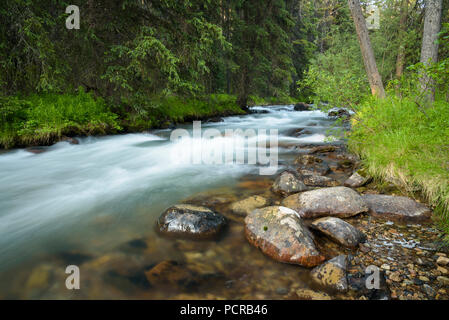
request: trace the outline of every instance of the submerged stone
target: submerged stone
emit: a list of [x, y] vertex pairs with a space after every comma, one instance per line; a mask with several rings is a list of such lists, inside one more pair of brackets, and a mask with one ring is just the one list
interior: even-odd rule
[[254, 210], [268, 205], [269, 201], [265, 198], [261, 196], [257, 195], [255, 195], [239, 201], [233, 203], [230, 207], [231, 211], [235, 214], [245, 216], [252, 212]]

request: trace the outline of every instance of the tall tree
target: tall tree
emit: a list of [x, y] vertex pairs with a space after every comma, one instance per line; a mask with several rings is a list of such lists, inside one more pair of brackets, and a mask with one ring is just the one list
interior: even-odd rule
[[405, 35], [407, 31], [407, 20], [408, 12], [409, 0], [402, 0], [400, 11], [399, 34], [399, 44], [396, 65], [396, 79], [400, 79], [403, 73], [405, 61], [405, 54], [406, 46]]
[[380, 98], [385, 98], [386, 94], [383, 86], [382, 79], [378, 70], [367, 27], [365, 19], [363, 15], [359, 0], [348, 0], [349, 7], [354, 21], [359, 41], [364, 63], [368, 78], [371, 89], [372, 94]]
[[[428, 0], [426, 2], [423, 38], [421, 53], [421, 62], [426, 66], [433, 62], [438, 62], [438, 51], [439, 45], [437, 41], [441, 26], [442, 0]], [[432, 102], [435, 98], [435, 88], [433, 79], [427, 74], [423, 73], [420, 80], [421, 88], [425, 94], [426, 100]]]

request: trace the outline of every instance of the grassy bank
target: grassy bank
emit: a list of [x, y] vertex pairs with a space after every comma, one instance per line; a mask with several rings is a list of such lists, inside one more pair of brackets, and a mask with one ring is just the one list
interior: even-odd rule
[[210, 95], [201, 99], [184, 99], [174, 96], [153, 101], [154, 108], [139, 111], [133, 110], [128, 110], [124, 107], [111, 109], [103, 99], [95, 97], [91, 94], [81, 90], [75, 94], [44, 94], [21, 97], [0, 97], [0, 148], [9, 148], [36, 145], [49, 145], [58, 141], [62, 136], [91, 135], [98, 135], [140, 131], [155, 128], [168, 126], [172, 124], [199, 119], [245, 113], [237, 106], [235, 96], [225, 95]]
[[349, 147], [364, 159], [364, 163], [370, 174], [376, 177], [399, 184], [412, 194], [416, 192], [422, 193], [430, 204], [434, 206], [437, 219], [449, 235], [449, 103], [443, 100], [437, 101], [434, 107], [420, 110], [412, 99], [406, 98], [400, 99], [392, 96], [384, 100], [370, 99], [361, 105], [356, 116], [353, 120], [353, 130], [349, 138]]

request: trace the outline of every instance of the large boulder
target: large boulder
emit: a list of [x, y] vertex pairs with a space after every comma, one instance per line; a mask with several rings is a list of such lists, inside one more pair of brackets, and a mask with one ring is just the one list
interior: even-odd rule
[[179, 204], [171, 207], [164, 211], [157, 222], [159, 231], [164, 234], [183, 237], [200, 238], [212, 238], [218, 234], [223, 229], [226, 224], [226, 219], [221, 215], [205, 207], [183, 204]]
[[267, 206], [270, 202], [265, 198], [261, 196], [257, 195], [238, 201], [231, 204], [230, 208], [233, 213], [237, 215], [245, 216], [252, 212], [253, 210]]
[[355, 191], [346, 187], [333, 187], [314, 190], [292, 195], [283, 200], [282, 205], [296, 211], [304, 218], [314, 218], [326, 216], [331, 216], [343, 218], [354, 216], [360, 213], [367, 212], [368, 208], [362, 197]]
[[265, 254], [278, 261], [286, 263], [297, 264], [307, 267], [313, 267], [321, 263], [325, 258], [318, 251], [315, 246], [313, 235], [304, 224], [298, 213], [288, 208], [275, 206], [260, 209], [256, 209], [245, 218], [245, 233], [246, 237], [251, 244], [260, 249]]
[[359, 243], [366, 241], [366, 236], [360, 231], [356, 228], [350, 224], [341, 219], [333, 217], [325, 217], [314, 221], [311, 225], [311, 227], [321, 232], [336, 242], [344, 246], [351, 247], [357, 247]]
[[291, 172], [285, 171], [278, 176], [274, 183], [272, 187], [273, 192], [277, 193], [283, 196], [287, 196], [296, 193], [308, 190], [307, 186], [301, 181]]
[[366, 194], [363, 197], [369, 208], [369, 214], [376, 217], [407, 222], [416, 222], [428, 220], [431, 216], [432, 212], [428, 207], [407, 197], [386, 195]]
[[321, 286], [326, 288], [332, 290], [343, 292], [348, 291], [347, 270], [348, 261], [346, 255], [340, 255], [311, 270], [311, 276], [314, 282]]

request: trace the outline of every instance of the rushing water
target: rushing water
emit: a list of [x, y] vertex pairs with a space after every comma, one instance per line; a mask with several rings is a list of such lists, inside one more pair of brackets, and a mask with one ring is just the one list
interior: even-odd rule
[[[162, 238], [154, 232], [154, 225], [157, 218], [165, 208], [195, 194], [209, 190], [221, 190], [241, 196], [243, 192], [235, 192], [237, 184], [245, 178], [259, 174], [258, 167], [254, 165], [229, 163], [221, 165], [178, 163], [172, 156], [174, 151], [186, 155], [196, 152], [182, 142], [170, 142], [170, 130], [160, 130], [149, 133], [121, 135], [115, 136], [81, 138], [79, 146], [62, 142], [50, 147], [44, 153], [34, 154], [22, 149], [0, 154], [0, 296], [16, 298], [67, 297], [62, 289], [34, 291], [40, 281], [48, 285], [57, 278], [48, 279], [46, 269], [57, 268], [58, 264], [74, 264], [100, 257], [117, 249], [124, 243], [137, 238], [145, 238], [148, 245], [152, 240], [157, 248], [153, 262], [168, 259], [176, 259], [184, 249], [174, 250], [171, 241]], [[244, 116], [226, 117], [223, 122], [203, 124], [203, 128], [228, 129], [279, 129], [280, 163], [293, 152], [285, 146], [301, 143], [323, 142], [332, 123], [326, 115], [318, 111], [295, 112], [291, 106], [253, 107], [259, 113]], [[87, 298], [144, 297], [171, 297], [171, 295], [135, 293], [132, 288], [110, 293], [94, 294], [90, 291], [83, 296]], [[233, 135], [203, 143], [203, 152], [226, 144], [242, 137]], [[307, 128], [307, 133], [296, 138], [290, 135], [292, 129]], [[241, 231], [240, 223], [229, 231], [230, 236]], [[208, 244], [200, 243], [201, 250], [210, 248]], [[192, 137], [194, 146], [199, 144], [198, 137]], [[209, 244], [218, 250], [220, 242]], [[192, 125], [183, 125], [186, 130], [192, 131]], [[223, 240], [222, 249], [232, 238]], [[245, 243], [242, 237], [238, 242], [240, 248]], [[41, 267], [48, 260], [51, 266]], [[39, 279], [39, 270], [43, 270], [42, 275]], [[241, 255], [250, 254], [242, 250]]]

